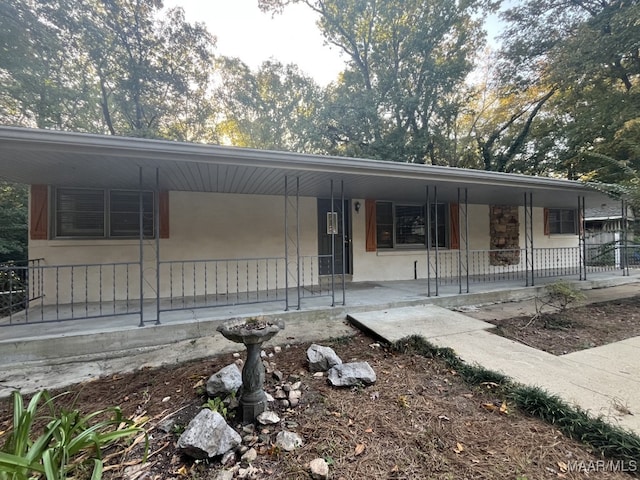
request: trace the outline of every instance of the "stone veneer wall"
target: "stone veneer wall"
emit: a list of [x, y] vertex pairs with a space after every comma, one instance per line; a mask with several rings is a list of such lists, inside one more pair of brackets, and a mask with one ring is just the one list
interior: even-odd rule
[[520, 263], [519, 228], [519, 215], [517, 206], [492, 205], [489, 207], [490, 215], [490, 265], [495, 266], [499, 266], [516, 265]]

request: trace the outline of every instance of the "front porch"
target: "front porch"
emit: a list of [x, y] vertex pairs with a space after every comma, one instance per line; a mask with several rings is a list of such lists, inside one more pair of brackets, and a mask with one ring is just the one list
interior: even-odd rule
[[[123, 303], [103, 302], [101, 318], [80, 318], [73, 321], [47, 321], [34, 324], [26, 323], [24, 313], [14, 315], [11, 327], [0, 329], [0, 344], [3, 354], [0, 359], [1, 365], [69, 363], [121, 357], [173, 344], [183, 346], [215, 335], [215, 327], [228, 318], [261, 315], [283, 320], [299, 331], [313, 331], [320, 337], [338, 334], [348, 313], [377, 310], [396, 307], [432, 304], [450, 308], [473, 305], [511, 301], [533, 297], [548, 283], [561, 279], [570, 281], [579, 288], [590, 289], [640, 282], [640, 270], [632, 268], [627, 276], [618, 271], [608, 271], [589, 274], [586, 280], [579, 281], [575, 276], [541, 277], [536, 279], [536, 286], [524, 286], [521, 280], [507, 279], [475, 284], [471, 293], [459, 294], [459, 285], [440, 284], [438, 296], [427, 294], [427, 280], [345, 283], [346, 306], [340, 301], [332, 308], [326, 296], [306, 296], [299, 309], [284, 311], [283, 304], [278, 302], [250, 303], [214, 307], [202, 305], [162, 313], [160, 323], [154, 322], [146, 328], [138, 328], [140, 314], [117, 310], [125, 307]], [[53, 316], [72, 311], [70, 304], [44, 308], [43, 314]], [[152, 315], [157, 307], [155, 300], [146, 300], [143, 305], [144, 315]], [[100, 304], [82, 306], [80, 311], [99, 312]], [[115, 308], [117, 315], [107, 313], [108, 308]], [[290, 341], [297, 342], [297, 336], [288, 334]], [[170, 304], [170, 299], [161, 299], [161, 304]], [[187, 358], [187, 349], [181, 358]]]

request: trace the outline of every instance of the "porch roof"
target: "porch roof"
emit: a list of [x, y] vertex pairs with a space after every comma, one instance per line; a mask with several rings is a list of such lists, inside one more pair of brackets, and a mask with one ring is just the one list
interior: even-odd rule
[[577, 207], [577, 196], [584, 196], [587, 204], [593, 206], [606, 203], [607, 197], [581, 183], [567, 180], [437, 166], [412, 164], [355, 158], [303, 154], [190, 143], [0, 126], [0, 179], [27, 184], [137, 189], [139, 185], [139, 168], [143, 168], [143, 183], [147, 189], [155, 187], [155, 172], [158, 168], [160, 189], [168, 190], [272, 195], [284, 195], [285, 176], [299, 177], [301, 196], [329, 197], [331, 179], [338, 196], [342, 180], [346, 198], [369, 198], [422, 203], [425, 198], [425, 186], [438, 187], [438, 199], [445, 202], [456, 202], [458, 187], [468, 188], [468, 203], [521, 205], [524, 192], [533, 192], [533, 205], [543, 207]]

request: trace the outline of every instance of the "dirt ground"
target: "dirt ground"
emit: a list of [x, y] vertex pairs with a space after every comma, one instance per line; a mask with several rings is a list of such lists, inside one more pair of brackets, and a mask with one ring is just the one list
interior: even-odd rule
[[640, 296], [595, 303], [567, 309], [563, 312], [547, 310], [536, 319], [531, 311], [526, 315], [510, 318], [486, 318], [486, 320], [496, 325], [495, 333], [556, 355], [561, 355], [618, 341], [640, 335]]
[[[565, 437], [552, 426], [522, 414], [508, 404], [503, 404], [503, 400], [491, 385], [474, 388], [468, 386], [439, 360], [393, 352], [360, 333], [353, 337], [317, 343], [333, 347], [344, 361], [368, 361], [377, 374], [377, 382], [369, 387], [339, 389], [328, 386], [325, 377], [316, 378], [307, 370], [306, 345], [284, 346], [278, 354], [268, 349], [270, 367], [282, 371], [285, 380], [302, 381], [302, 397], [298, 407], [285, 410], [273, 408], [282, 418], [281, 425], [259, 429], [253, 446], [259, 454], [252, 465], [257, 469], [255, 478], [310, 479], [308, 463], [319, 456], [329, 462], [331, 479], [536, 479], [629, 478], [628, 474], [606, 471], [584, 473], [571, 470], [577, 465], [589, 465], [599, 459], [585, 447]], [[174, 479], [214, 480], [222, 467], [218, 459], [197, 463], [181, 455], [175, 448], [179, 433], [205, 402], [201, 385], [212, 374], [235, 360], [232, 355], [222, 355], [198, 362], [156, 369], [144, 369], [132, 374], [112, 376], [72, 387], [64, 401], [85, 412], [119, 404], [127, 416], [149, 417], [145, 427], [149, 433], [151, 455], [143, 465], [140, 446], [129, 448], [111, 458], [105, 477], [109, 479], [147, 480]], [[304, 439], [304, 445], [293, 452], [282, 452], [273, 446], [276, 433], [283, 429], [294, 431]], [[10, 429], [11, 410], [9, 400], [0, 401], [0, 433]], [[176, 418], [176, 426], [166, 434], [157, 427], [168, 417]], [[269, 374], [267, 391], [273, 392], [279, 381]], [[610, 307], [598, 306], [604, 319]], [[229, 425], [241, 428], [232, 418]], [[620, 312], [618, 322], [625, 318]], [[555, 334], [567, 332], [554, 330]]]

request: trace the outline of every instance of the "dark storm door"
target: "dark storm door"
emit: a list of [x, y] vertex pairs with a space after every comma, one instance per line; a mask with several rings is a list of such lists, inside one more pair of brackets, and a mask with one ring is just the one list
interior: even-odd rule
[[[349, 201], [345, 200], [342, 206], [340, 200], [334, 200], [334, 214], [331, 215], [331, 199], [318, 199], [318, 235], [319, 275], [331, 275], [331, 269], [332, 237], [335, 236], [335, 275], [342, 274], [343, 260], [346, 275], [351, 273], [350, 235], [349, 237], [350, 228]], [[343, 257], [343, 244], [344, 246], [344, 260]], [[344, 223], [342, 220], [342, 215], [344, 215]], [[346, 233], [343, 230], [343, 222]], [[335, 235], [330, 234], [334, 231]]]

